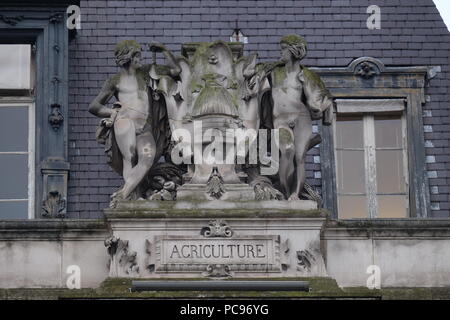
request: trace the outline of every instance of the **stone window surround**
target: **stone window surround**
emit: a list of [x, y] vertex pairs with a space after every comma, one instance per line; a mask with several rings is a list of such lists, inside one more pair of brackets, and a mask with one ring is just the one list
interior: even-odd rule
[[[41, 218], [45, 212], [42, 207], [51, 198], [64, 199], [60, 203], [65, 205], [58, 207], [59, 217], [63, 217], [66, 213], [67, 183], [69, 169], [67, 141], [68, 131], [67, 119], [68, 115], [68, 47], [69, 37], [65, 22], [67, 17], [65, 4], [55, 4], [50, 7], [41, 7], [35, 10], [29, 7], [22, 10], [4, 8], [2, 16], [8, 18], [0, 20], [0, 44], [31, 44], [36, 56], [36, 78], [35, 89], [28, 92], [30, 102], [35, 104], [35, 139], [34, 212], [30, 213], [28, 217]], [[7, 96], [18, 95], [11, 89]], [[9, 98], [1, 98], [5, 101]]]
[[[389, 67], [384, 65], [380, 60], [369, 57], [363, 57], [354, 60], [348, 67], [328, 68], [313, 68], [321, 77], [335, 98], [340, 99], [360, 99], [364, 98], [385, 99], [406, 99], [406, 109], [410, 198], [409, 213], [410, 218], [425, 218], [429, 216], [430, 206], [430, 192], [427, 177], [422, 110], [422, 105], [426, 103], [424, 91], [428, 81], [432, 79], [440, 68], [431, 66], [417, 66]], [[320, 146], [320, 151], [322, 162], [322, 190], [325, 208], [331, 211], [331, 217], [337, 220], [336, 172], [334, 155], [333, 130], [331, 126], [321, 126], [320, 130], [323, 140]]]
[[[406, 189], [409, 189], [408, 176], [408, 169], [407, 138], [405, 104], [406, 100], [400, 99], [336, 99], [336, 110], [333, 122], [333, 135], [336, 140], [336, 128], [337, 116], [355, 115], [356, 114], [362, 118], [363, 125], [364, 141], [363, 151], [365, 158], [365, 192], [368, 202], [366, 206], [368, 218], [379, 218], [379, 205], [377, 197], [379, 193], [377, 189], [378, 163], [376, 154], [376, 150], [379, 150], [376, 144], [375, 137], [375, 116], [380, 115], [389, 116], [401, 114], [401, 129], [403, 173], [405, 178], [404, 182]], [[405, 204], [407, 215], [409, 212], [409, 197], [408, 190], [401, 193], [406, 193]], [[390, 193], [382, 192], [381, 195], [404, 195], [399, 192], [394, 192]], [[335, 159], [338, 148], [334, 148], [334, 155]], [[392, 148], [384, 148], [384, 150], [395, 150]], [[345, 193], [341, 195], [349, 195]], [[334, 143], [336, 147], [336, 141]]]

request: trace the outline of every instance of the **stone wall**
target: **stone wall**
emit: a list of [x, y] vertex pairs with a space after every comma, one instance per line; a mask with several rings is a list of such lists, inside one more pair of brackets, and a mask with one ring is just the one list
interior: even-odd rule
[[[328, 276], [335, 279], [340, 287], [357, 287], [366, 286], [369, 275], [366, 271], [369, 266], [376, 265], [380, 267], [382, 288], [395, 287], [450, 287], [450, 221], [438, 219], [428, 221], [413, 219], [409, 221], [381, 220], [375, 223], [366, 221], [328, 222], [322, 233], [322, 251]], [[109, 270], [107, 266], [109, 258], [104, 243], [109, 234], [106, 224], [99, 220], [74, 220], [58, 221], [40, 220], [42, 221], [4, 222], [0, 223], [0, 280], [0, 288], [65, 288], [68, 276], [67, 267], [71, 265], [79, 265], [81, 272], [81, 287], [86, 288], [95, 288], [108, 277]], [[130, 226], [133, 222], [127, 217], [125, 225]], [[124, 233], [123, 228], [121, 236], [130, 237]], [[276, 277], [276, 273], [269, 275]], [[148, 223], [144, 221], [139, 224]], [[193, 221], [190, 225], [197, 223]]]
[[437, 287], [450, 285], [450, 236], [449, 221], [436, 219], [428, 222], [418, 219], [412, 219], [408, 221], [382, 220], [370, 223], [361, 221], [332, 222], [327, 225], [322, 238], [324, 244], [327, 270], [329, 275], [337, 280], [338, 284], [343, 287], [366, 286], [370, 274], [366, 272], [368, 267], [374, 265], [379, 267], [381, 279], [381, 287]]
[[70, 221], [46, 220], [37, 220], [33, 221], [0, 221], [0, 271], [0, 288], [64, 288], [71, 271], [67, 267], [74, 265], [80, 267], [82, 287], [97, 287], [108, 275], [107, 263], [109, 258], [103, 243], [108, 234], [105, 223], [97, 220], [74, 220]]

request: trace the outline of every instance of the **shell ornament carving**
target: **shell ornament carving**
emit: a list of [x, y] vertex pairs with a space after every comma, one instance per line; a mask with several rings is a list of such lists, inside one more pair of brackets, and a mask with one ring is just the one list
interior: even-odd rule
[[49, 192], [45, 200], [43, 201], [42, 206], [43, 211], [42, 216], [46, 218], [63, 218], [65, 215], [64, 211], [66, 207], [66, 200], [58, 191], [54, 190]]

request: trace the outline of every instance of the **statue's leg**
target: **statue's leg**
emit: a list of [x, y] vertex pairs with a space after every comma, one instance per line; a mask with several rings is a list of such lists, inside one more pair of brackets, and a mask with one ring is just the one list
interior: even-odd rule
[[195, 166], [195, 170], [192, 178], [191, 181], [192, 184], [206, 184], [211, 175], [213, 169], [213, 165], [202, 163], [203, 164], [198, 164]]
[[138, 185], [143, 179], [150, 169], [152, 167], [156, 151], [156, 146], [155, 141], [151, 132], [150, 131], [146, 131], [136, 137], [136, 147], [138, 159], [137, 165], [132, 168], [129, 176], [125, 183], [124, 187], [122, 189], [122, 194], [125, 199], [133, 192]]
[[295, 144], [295, 153], [296, 175], [293, 191], [289, 197], [293, 200], [299, 199], [299, 195], [303, 188], [305, 182], [306, 176], [306, 167], [305, 169], [306, 156], [311, 140], [313, 137], [312, 130], [312, 126], [311, 119], [305, 116], [297, 119], [296, 124], [294, 128]]
[[295, 169], [294, 164], [295, 151], [294, 140], [294, 136], [291, 130], [286, 128], [279, 128], [279, 143], [280, 149], [279, 170], [279, 174], [280, 184], [283, 192], [287, 199], [290, 195], [291, 183], [294, 177], [294, 173]]
[[114, 124], [114, 130], [116, 141], [123, 158], [123, 177], [126, 182], [128, 180], [131, 173], [133, 159], [136, 155], [136, 142], [135, 127], [133, 121], [129, 119], [125, 119], [117, 119]]

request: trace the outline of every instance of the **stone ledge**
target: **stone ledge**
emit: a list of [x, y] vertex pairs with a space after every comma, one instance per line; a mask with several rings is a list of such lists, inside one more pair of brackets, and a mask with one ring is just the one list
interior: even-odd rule
[[[279, 281], [288, 280], [308, 281], [310, 285], [310, 292], [268, 291], [203, 291], [158, 291], [136, 292], [130, 292], [132, 279], [116, 278], [115, 279], [109, 278], [104, 281], [99, 288], [84, 292], [69, 291], [59, 296], [59, 299], [144, 299], [204, 299], [241, 299], [245, 298], [258, 299], [335, 299], [341, 298], [346, 299], [351, 298], [380, 299], [380, 294], [378, 290], [370, 290], [364, 288], [347, 292], [339, 287], [334, 279], [326, 277], [313, 277], [311, 278], [235, 278], [222, 281], [237, 280], [249, 280], [266, 281], [275, 280]], [[196, 279], [170, 279], [171, 281], [176, 280], [182, 281], [191, 280], [209, 281], [203, 278]], [[160, 279], [137, 279], [140, 280], [156, 281], [167, 280], [162, 278]]]
[[326, 239], [352, 238], [359, 238], [366, 239], [370, 238], [387, 239], [397, 238], [414, 239], [450, 239], [450, 219], [354, 219], [352, 220], [331, 220], [327, 221], [324, 227], [323, 238]]
[[37, 219], [35, 220], [0, 220], [0, 240], [25, 240], [29, 239], [50, 240], [60, 240], [64, 239], [68, 236], [92, 237], [97, 238], [107, 233], [108, 228], [105, 220], [83, 219]]
[[295, 218], [321, 218], [325, 219], [330, 214], [326, 209], [316, 209], [316, 203], [312, 201], [243, 201], [236, 202], [215, 200], [209, 201], [189, 201], [168, 201], [164, 202], [136, 201], [121, 201], [115, 209], [104, 209], [105, 215], [108, 219], [121, 218], [146, 218], [150, 219], [169, 218], [215, 218], [219, 217], [230, 218], [268, 218], [272, 217]]
[[[224, 299], [249, 298], [257, 300], [268, 299], [310, 299], [314, 300], [323, 299], [370, 299], [393, 300], [435, 300], [439, 299], [450, 300], [450, 287], [431, 287], [427, 288], [421, 287], [412, 288], [408, 287], [384, 288], [380, 290], [370, 290], [364, 287], [339, 288], [333, 279], [327, 278], [303, 278], [297, 280], [305, 280], [310, 281], [312, 292], [299, 292], [295, 294], [287, 292], [229, 292], [228, 294], [217, 292], [198, 292], [194, 291], [190, 292], [152, 292], [130, 293], [128, 289], [128, 283], [132, 281], [128, 279], [114, 279], [114, 283], [108, 278], [99, 288], [93, 289], [86, 289], [74, 290], [53, 288], [39, 289], [30, 289], [26, 288], [16, 289], [0, 289], [0, 299], [5, 300], [37, 300], [102, 299], [187, 299], [194, 300], [211, 298], [216, 299]], [[276, 278], [266, 280], [280, 280]]]

